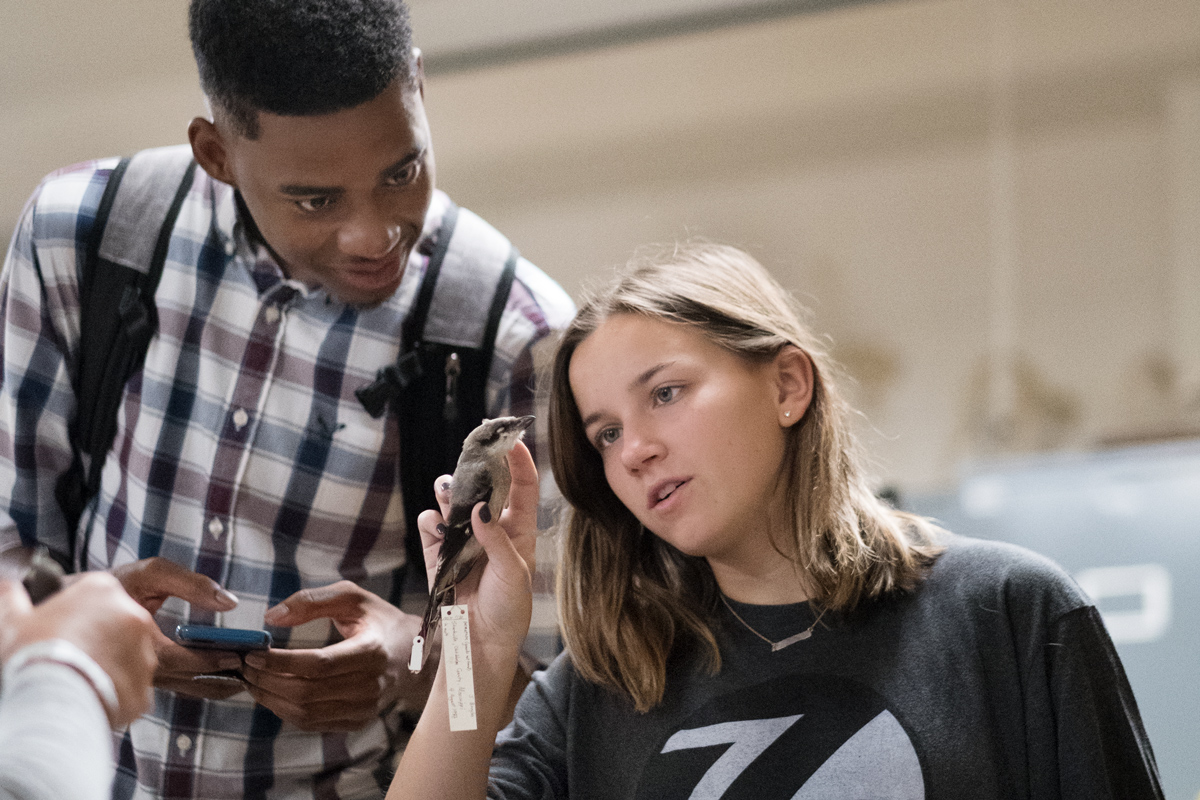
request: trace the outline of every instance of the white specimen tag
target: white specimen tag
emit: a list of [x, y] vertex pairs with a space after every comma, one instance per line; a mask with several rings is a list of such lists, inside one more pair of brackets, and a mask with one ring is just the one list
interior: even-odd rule
[[442, 606], [443, 651], [441, 657], [446, 667], [447, 692], [449, 712], [449, 725], [451, 732], [477, 729], [473, 672], [467, 605]]
[[419, 635], [414, 637], [411, 650], [409, 668], [412, 673], [419, 673], [423, 665], [423, 652], [424, 638]]

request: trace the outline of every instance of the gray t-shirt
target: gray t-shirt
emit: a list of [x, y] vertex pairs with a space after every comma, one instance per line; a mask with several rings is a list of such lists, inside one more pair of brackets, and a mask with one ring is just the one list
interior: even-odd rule
[[[717, 627], [723, 662], [720, 673], [710, 675], [694, 654], [677, 656], [662, 704], [638, 715], [628, 700], [579, 678], [566, 654], [536, 676], [519, 702], [513, 723], [497, 738], [490, 795], [503, 798], [617, 798], [657, 800], [680, 798], [948, 800], [1002, 798], [1162, 798], [1157, 769], [1128, 682], [1097, 611], [1063, 571], [1042, 557], [1010, 545], [949, 536], [948, 547], [917, 592], [873, 604], [847, 619], [823, 619], [812, 637], [776, 652], [725, 611]], [[771, 640], [782, 639], [808, 627], [814, 620], [809, 605], [771, 606], [733, 605], [740, 617]]]

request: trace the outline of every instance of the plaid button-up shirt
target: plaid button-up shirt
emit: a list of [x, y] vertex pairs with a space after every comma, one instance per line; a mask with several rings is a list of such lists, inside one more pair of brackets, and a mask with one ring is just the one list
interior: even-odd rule
[[[401, 327], [427, 263], [423, 245], [415, 248], [401, 287], [378, 308], [358, 309], [286, 277], [267, 249], [246, 236], [232, 189], [198, 170], [175, 227], [157, 297], [159, 323], [142, 371], [127, 384], [94, 512], [85, 511], [74, 556], [89, 569], [107, 569], [157, 554], [214, 578], [241, 599], [233, 611], [213, 614], [170, 599], [158, 616], [164, 630], [184, 621], [261, 629], [265, 610], [295, 591], [347, 579], [388, 598], [394, 571], [405, 561], [403, 504], [397, 478], [398, 426], [393, 412], [374, 420], [353, 394], [397, 357]], [[66, 524], [54, 496], [55, 482], [73, 460], [67, 429], [76, 407], [71, 382], [81, 332], [77, 269], [113, 159], [60, 170], [41, 184], [23, 213], [0, 278], [3, 366], [0, 394], [0, 545], [41, 543], [62, 554], [68, 551]], [[155, 706], [120, 740], [116, 797], [223, 798], [379, 798], [390, 764], [398, 715], [393, 711], [353, 734], [312, 734], [284, 723], [244, 693], [224, 701], [204, 701], [157, 689]], [[487, 391], [488, 415], [534, 413], [534, 350], [575, 310], [568, 296], [541, 271], [522, 258], [499, 328]], [[292, 628], [274, 628], [277, 645], [294, 648], [321, 647], [338, 639], [328, 619]], [[449, 199], [436, 193], [422, 237], [435, 235]], [[543, 456], [534, 430], [526, 438], [536, 457]]]

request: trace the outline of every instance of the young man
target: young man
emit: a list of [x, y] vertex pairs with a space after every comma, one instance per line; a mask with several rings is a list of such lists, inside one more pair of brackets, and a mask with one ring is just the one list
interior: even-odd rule
[[[54, 486], [73, 460], [69, 433], [78, 402], [71, 388], [81, 336], [78, 270], [113, 159], [52, 174], [34, 193], [15, 235], [0, 282], [4, 369], [0, 401], [0, 543], [40, 543], [87, 569], [111, 570], [167, 631], [182, 622], [271, 630], [276, 648], [248, 656], [183, 648], [165, 635], [157, 639], [156, 704], [121, 738], [114, 797], [204, 797], [356, 798], [382, 796], [394, 754], [399, 708], [420, 708], [430, 675], [411, 676], [406, 665], [419, 620], [386, 602], [405, 557], [405, 520], [399, 481], [399, 426], [395, 406], [375, 419], [354, 394], [398, 358], [403, 324], [453, 204], [435, 188], [432, 145], [423, 106], [423, 80], [401, 0], [191, 0], [189, 31], [213, 119], [193, 119], [187, 134], [200, 169], [179, 210], [156, 298], [157, 328], [142, 369], [126, 385], [98, 496], [70, 537]], [[496, 335], [487, 391], [488, 416], [532, 412], [533, 348], [574, 313], [566, 293], [534, 266], [520, 259]], [[458, 292], [493, 292], [492, 284], [473, 285], [468, 269]], [[473, 244], [450, 238], [469, 266]], [[227, 669], [241, 669], [241, 678], [211, 676]]]

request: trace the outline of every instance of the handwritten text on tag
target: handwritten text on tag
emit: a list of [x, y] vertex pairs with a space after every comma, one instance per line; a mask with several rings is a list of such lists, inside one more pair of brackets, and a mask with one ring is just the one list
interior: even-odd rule
[[441, 655], [446, 668], [450, 731], [473, 730], [477, 728], [468, 612], [467, 605], [442, 606], [443, 651]]

